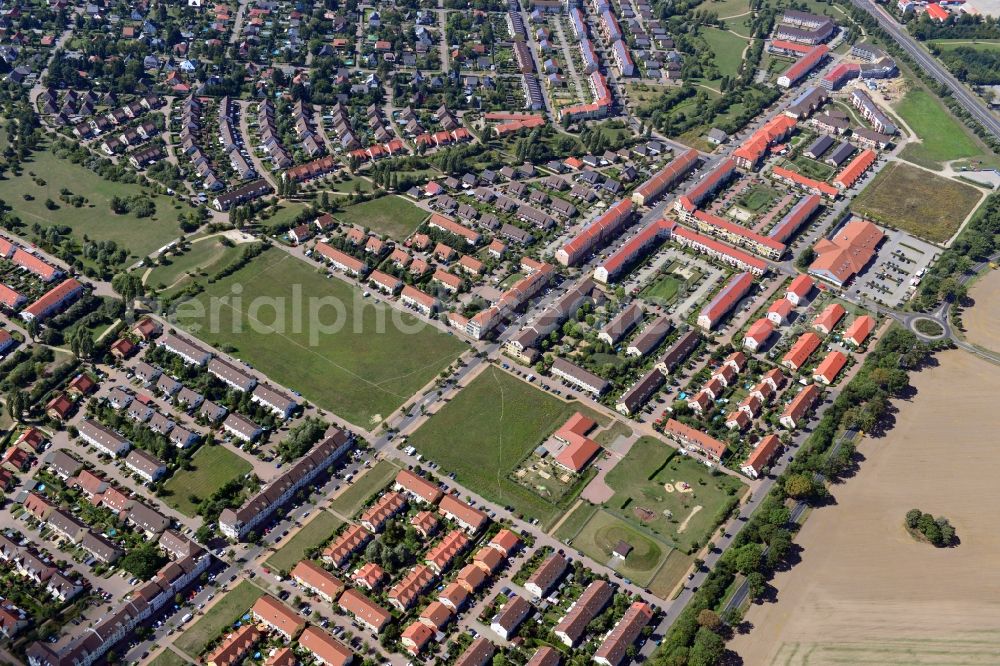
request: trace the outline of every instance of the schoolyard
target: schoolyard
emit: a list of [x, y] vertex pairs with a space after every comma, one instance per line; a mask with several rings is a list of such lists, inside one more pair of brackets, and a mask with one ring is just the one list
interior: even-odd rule
[[857, 213], [876, 222], [900, 229], [931, 242], [943, 243], [953, 236], [963, 221], [980, 201], [981, 192], [976, 188], [900, 162], [892, 162], [881, 171], [853, 202], [852, 209]]
[[[164, 488], [168, 493], [163, 500], [169, 505], [187, 516], [195, 516], [197, 512], [197, 504], [209, 497], [225, 484], [232, 480], [243, 476], [252, 470], [251, 464], [236, 454], [228, 450], [223, 445], [201, 446], [192, 458], [190, 470], [180, 470], [164, 483]], [[192, 496], [196, 497], [198, 501], [192, 501]]]
[[270, 248], [233, 274], [210, 285], [204, 291], [178, 307], [178, 324], [212, 345], [227, 349], [281, 385], [301, 393], [307, 400], [358, 426], [373, 427], [455, 360], [467, 347], [460, 340], [384, 303], [362, 297], [361, 290], [279, 250]]
[[[59, 157], [44, 148], [35, 152], [23, 164], [20, 176], [7, 171], [0, 181], [0, 199], [7, 202], [28, 228], [37, 223], [42, 227], [65, 226], [71, 228], [73, 238], [82, 244], [85, 235], [92, 241], [113, 241], [136, 258], [145, 256], [183, 235], [176, 220], [179, 210], [191, 210], [170, 197], [159, 195], [149, 195], [157, 210], [152, 217], [138, 218], [131, 213], [118, 215], [111, 211], [110, 202], [113, 197], [130, 197], [144, 192], [140, 185], [108, 181], [87, 168]], [[59, 199], [64, 187], [73, 195], [85, 197], [88, 201], [78, 208]], [[50, 199], [56, 208], [50, 209], [45, 204]]]
[[566, 494], [557, 506], [510, 479], [510, 475], [524, 458], [576, 411], [581, 411], [579, 406], [552, 396], [491, 365], [409, 437], [408, 443], [429, 459], [438, 463], [443, 473], [455, 472], [457, 482], [499, 504], [513, 506], [516, 511], [549, 524], [559, 517], [579, 490]]

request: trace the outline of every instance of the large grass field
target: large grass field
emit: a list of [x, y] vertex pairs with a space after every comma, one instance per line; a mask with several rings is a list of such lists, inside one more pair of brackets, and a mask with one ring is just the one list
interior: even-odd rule
[[[111, 182], [102, 178], [88, 169], [56, 156], [43, 148], [36, 152], [22, 165], [23, 169], [21, 175], [13, 176], [8, 171], [0, 181], [0, 199], [6, 202], [28, 227], [36, 223], [45, 228], [62, 225], [72, 228], [74, 238], [82, 243], [84, 235], [95, 241], [112, 241], [125, 248], [136, 258], [145, 256], [183, 235], [176, 220], [175, 200], [164, 196], [151, 196], [157, 208], [154, 216], [140, 219], [131, 214], [117, 215], [110, 210], [110, 202], [113, 196], [126, 197], [138, 194], [143, 190], [137, 185]], [[60, 192], [64, 188], [89, 200], [82, 207], [77, 208], [60, 200]], [[59, 207], [51, 211], [44, 204], [49, 198]], [[46, 184], [38, 185], [33, 178], [40, 178]], [[27, 201], [23, 196], [27, 194], [33, 199]]]
[[694, 560], [693, 556], [687, 555], [677, 550], [670, 550], [665, 561], [648, 584], [650, 590], [654, 595], [667, 600], [671, 592], [690, 567]]
[[399, 467], [387, 459], [377, 463], [363, 475], [355, 479], [353, 483], [331, 502], [330, 508], [345, 518], [352, 518], [364, 505], [367, 499], [390, 482], [399, 471]]
[[[612, 568], [642, 587], [646, 587], [671, 551], [670, 546], [636, 529], [625, 521], [604, 510], [598, 510], [573, 540], [569, 544], [596, 561]], [[624, 560], [613, 555], [613, 550], [622, 540], [633, 547]]]
[[[172, 255], [166, 258], [166, 263], [157, 266], [151, 270], [146, 278], [147, 285], [167, 292], [182, 288], [196, 279], [199, 274], [210, 274], [224, 267], [241, 253], [242, 247], [238, 245], [230, 246], [224, 245], [218, 237], [205, 237], [204, 239], [193, 242], [188, 250], [179, 255]], [[143, 272], [147, 269], [139, 269]]]
[[[638, 439], [629, 452], [605, 477], [608, 484], [616, 493], [605, 505], [606, 509], [640, 529], [669, 542], [683, 552], [704, 544], [710, 532], [716, 524], [719, 512], [730, 499], [745, 492], [746, 488], [736, 477], [713, 472], [691, 458], [677, 454], [673, 448], [651, 437]], [[680, 492], [675, 488], [681, 482], [687, 483], [694, 492]], [[667, 484], [674, 487], [668, 491]]]
[[202, 446], [191, 459], [191, 470], [178, 470], [163, 486], [170, 494], [163, 499], [169, 505], [188, 516], [195, 516], [197, 511], [197, 502], [192, 502], [191, 495], [197, 496], [199, 502], [209, 497], [224, 484], [232, 480], [243, 476], [252, 470], [251, 464], [220, 444], [212, 446]]
[[[362, 298], [361, 291], [337, 278], [328, 278], [317, 268], [278, 249], [267, 250], [237, 272], [208, 286], [190, 302], [180, 305], [177, 323], [214, 346], [233, 348], [237, 356], [282, 385], [300, 392], [306, 399], [356, 425], [369, 427], [380, 422], [460, 355], [467, 348], [460, 340], [384, 303]], [[325, 302], [315, 308], [316, 316], [310, 316], [314, 297]], [[242, 289], [239, 300], [232, 297], [234, 285]]]
[[400, 196], [388, 195], [376, 199], [345, 207], [343, 211], [336, 213], [335, 217], [344, 222], [367, 228], [379, 234], [386, 234], [396, 240], [401, 241], [408, 237], [427, 216], [427, 212]]
[[244, 580], [220, 599], [201, 617], [195, 621], [174, 641], [174, 645], [192, 658], [197, 658], [205, 649], [209, 643], [240, 619], [265, 592], [249, 581]]
[[939, 168], [941, 162], [981, 156], [982, 151], [973, 140], [966, 130], [931, 93], [921, 88], [910, 89], [895, 107], [895, 111], [920, 138], [922, 142], [909, 144], [902, 150], [901, 157], [923, 166], [934, 169]]
[[719, 71], [721, 76], [735, 77], [742, 62], [742, 54], [747, 45], [747, 41], [730, 32], [710, 27], [704, 27], [701, 33], [713, 54], [715, 64]]
[[318, 546], [330, 538], [343, 523], [339, 518], [326, 511], [318, 511], [314, 517], [266, 561], [266, 565], [273, 569], [281, 571], [289, 571], [301, 560], [305, 557], [305, 551]]
[[932, 242], [943, 243], [953, 236], [965, 218], [977, 206], [982, 193], [975, 187], [951, 180], [900, 162], [889, 163], [854, 201], [852, 207], [855, 212], [876, 222], [900, 229]]
[[573, 498], [571, 494], [562, 500], [568, 504], [563, 506], [552, 504], [530, 490], [513, 482], [509, 477], [520, 461], [580, 407], [543, 392], [501, 370], [491, 366], [457, 394], [455, 398], [436, 413], [409, 438], [409, 443], [429, 459], [438, 462], [444, 472], [455, 472], [457, 482], [488, 499], [503, 505], [513, 506], [516, 511], [540, 520], [545, 525], [554, 522]]

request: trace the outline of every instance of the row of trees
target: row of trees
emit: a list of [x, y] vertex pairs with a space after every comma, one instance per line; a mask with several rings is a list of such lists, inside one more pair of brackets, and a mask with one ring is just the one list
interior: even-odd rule
[[911, 534], [918, 534], [936, 547], [944, 547], [952, 545], [956, 539], [955, 529], [944, 516], [936, 518], [930, 513], [925, 513], [918, 509], [912, 509], [906, 513], [904, 524]]

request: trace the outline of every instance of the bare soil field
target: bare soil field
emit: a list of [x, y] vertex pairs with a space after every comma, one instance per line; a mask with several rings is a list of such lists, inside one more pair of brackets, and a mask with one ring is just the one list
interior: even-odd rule
[[968, 341], [994, 351], [1000, 352], [1000, 270], [993, 270], [977, 280], [970, 290], [969, 295], [975, 302], [975, 306], [965, 310], [962, 315], [963, 322], [967, 330], [966, 337]]
[[[994, 401], [1000, 389], [1000, 372], [997, 367], [960, 350], [938, 354], [940, 365], [911, 376], [917, 393], [911, 402], [897, 402], [896, 426], [884, 439], [865, 439], [858, 448], [864, 458], [855, 477], [832, 489], [836, 504], [813, 512], [796, 542], [802, 547], [801, 562], [773, 579], [776, 602], [752, 606], [745, 618], [753, 627], [748, 634], [737, 636], [730, 644], [747, 665], [902, 664], [996, 664], [1000, 653], [1000, 575], [994, 566], [1000, 546], [1000, 530], [996, 530], [996, 471], [1000, 458], [997, 434], [1000, 424]], [[901, 523], [907, 510], [917, 508], [950, 518], [962, 543], [954, 548], [938, 549], [909, 537]]]

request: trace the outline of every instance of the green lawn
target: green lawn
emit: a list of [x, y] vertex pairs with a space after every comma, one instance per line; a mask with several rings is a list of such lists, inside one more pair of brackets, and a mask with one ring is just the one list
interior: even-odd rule
[[[710, 531], [714, 528], [719, 512], [730, 499], [743, 493], [747, 488], [735, 477], [719, 473], [713, 476], [712, 471], [691, 458], [677, 454], [675, 449], [660, 441], [649, 437], [643, 437], [636, 442], [630, 451], [606, 476], [607, 484], [615, 490], [615, 495], [604, 505], [608, 510], [640, 529], [669, 542], [685, 553], [697, 545], [703, 545]], [[694, 492], [681, 492], [675, 488], [682, 481], [692, 488]], [[667, 484], [675, 487], [668, 491]]]
[[[467, 347], [458, 339], [384, 303], [362, 298], [360, 290], [336, 278], [328, 278], [316, 267], [272, 247], [242, 269], [213, 284], [178, 309], [178, 324], [212, 345], [236, 349], [235, 354], [278, 383], [301, 393], [306, 399], [352, 423], [369, 427], [380, 422], [460, 355]], [[231, 296], [235, 285], [241, 286], [240, 300]]]
[[262, 214], [260, 222], [264, 227], [273, 228], [291, 225], [301, 212], [306, 211], [307, 205], [303, 203], [286, 201], [279, 204], [276, 210], [269, 207], [265, 211], [266, 219]]
[[371, 496], [389, 484], [399, 471], [399, 467], [390, 461], [382, 460], [377, 463], [362, 476], [358, 478], [336, 498], [332, 500], [330, 508], [346, 518], [351, 518], [357, 513]]
[[343, 523], [339, 518], [326, 511], [318, 511], [314, 517], [266, 561], [266, 565], [273, 569], [286, 572], [291, 570], [295, 564], [304, 558], [307, 550], [318, 546], [330, 538]]
[[896, 106], [895, 110], [922, 141], [907, 145], [903, 150], [901, 156], [920, 165], [934, 169], [938, 168], [941, 162], [979, 156], [982, 152], [961, 123], [953, 118], [949, 111], [929, 92], [921, 88], [912, 88]]
[[456, 481], [493, 502], [512, 506], [519, 512], [548, 524], [555, 521], [572, 499], [572, 494], [564, 499], [565, 507], [553, 504], [508, 478], [520, 461], [580, 407], [547, 394], [501, 370], [490, 366], [413, 434], [407, 442], [429, 459], [440, 464], [443, 472], [456, 472]]
[[256, 600], [263, 595], [264, 591], [245, 579], [214, 604], [210, 610], [191, 624], [174, 642], [174, 646], [193, 658], [197, 658], [213, 640], [230, 627], [245, 613], [252, 607]]
[[251, 464], [221, 445], [204, 446], [196, 452], [191, 461], [192, 470], [178, 470], [164, 485], [164, 489], [170, 493], [163, 501], [187, 516], [195, 516], [197, 512], [197, 502], [192, 502], [191, 495], [195, 495], [200, 500], [206, 499], [227, 482], [243, 476], [252, 470]]
[[810, 178], [822, 181], [827, 181], [835, 175], [836, 169], [822, 162], [810, 159], [802, 154], [791, 160], [793, 170]]
[[[650, 537], [636, 529], [625, 521], [604, 510], [598, 510], [591, 519], [569, 544], [596, 561], [612, 568], [642, 587], [646, 587], [671, 550], [670, 546]], [[623, 540], [633, 548], [624, 560], [613, 555], [614, 548]]]
[[[176, 221], [175, 200], [165, 196], [152, 196], [157, 211], [152, 217], [138, 218], [131, 214], [117, 215], [111, 212], [110, 201], [114, 196], [127, 197], [142, 193], [138, 185], [110, 182], [86, 168], [58, 157], [42, 148], [23, 163], [22, 175], [14, 176], [8, 171], [0, 181], [0, 198], [13, 208], [13, 212], [29, 227], [36, 223], [45, 228], [58, 225], [72, 228], [74, 238], [82, 243], [85, 235], [93, 241], [114, 241], [137, 258], [145, 256], [183, 235]], [[77, 208], [60, 200], [60, 192], [63, 188], [88, 199], [88, 203]], [[59, 207], [51, 211], [44, 204], [49, 198]], [[43, 180], [45, 185], [37, 185], [30, 173]], [[24, 194], [30, 195], [32, 200], [25, 200]]]
[[169, 647], [167, 647], [155, 658], [150, 662], [150, 666], [186, 666], [192, 662], [180, 656]]
[[721, 75], [735, 77], [742, 62], [742, 54], [747, 45], [747, 41], [730, 32], [710, 27], [703, 27], [701, 33], [708, 45], [714, 57], [714, 61]]
[[668, 599], [671, 592], [690, 567], [695, 557], [683, 553], [677, 550], [671, 550], [665, 561], [649, 583], [648, 587], [653, 594], [663, 599]]
[[769, 206], [780, 197], [780, 193], [769, 187], [761, 185], [754, 185], [737, 199], [737, 204], [754, 213], [759, 213]]
[[[932, 242], [943, 243], [953, 236], [962, 222], [980, 201], [981, 193], [977, 188], [945, 178], [901, 162], [894, 162], [883, 169], [854, 201], [852, 207], [855, 212], [876, 222], [901, 229]], [[927, 196], [927, 192], [933, 192], [935, 196]]]
[[588, 502], [581, 502], [565, 519], [555, 532], [554, 536], [564, 542], [573, 539], [591, 519], [599, 508]]
[[[195, 279], [186, 273], [210, 274], [222, 268], [238, 256], [243, 248], [239, 245], [229, 247], [220, 242], [218, 236], [191, 243], [190, 249], [179, 255], [166, 256], [166, 264], [155, 267], [146, 279], [146, 285], [153, 287], [174, 290], [182, 287]], [[140, 268], [141, 273], [147, 269]]]
[[748, 0], [707, 0], [696, 6], [695, 9], [715, 13], [721, 18], [740, 14], [749, 11], [749, 4]]
[[659, 303], [667, 304], [671, 303], [675, 299], [682, 284], [682, 280], [670, 275], [665, 275], [645, 288], [640, 295], [642, 298]]
[[347, 207], [334, 216], [343, 222], [367, 228], [379, 234], [385, 234], [400, 242], [408, 237], [429, 214], [401, 196], [389, 195]]
[[354, 177], [338, 182], [323, 183], [324, 187], [337, 192], [346, 193], [360, 192], [367, 193], [373, 191], [373, 186], [370, 180], [358, 177]]

